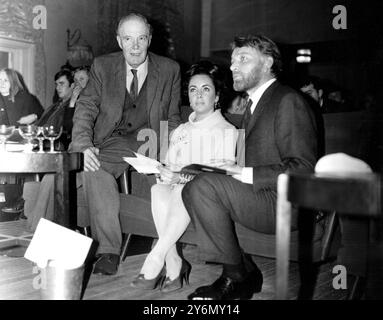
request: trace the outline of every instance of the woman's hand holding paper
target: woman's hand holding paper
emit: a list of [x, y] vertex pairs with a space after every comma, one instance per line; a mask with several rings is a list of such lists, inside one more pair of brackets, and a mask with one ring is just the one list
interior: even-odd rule
[[159, 177], [160, 181], [167, 184], [171, 184], [178, 183], [180, 180], [180, 174], [171, 170], [172, 169], [171, 167], [159, 166], [158, 169], [160, 172]]

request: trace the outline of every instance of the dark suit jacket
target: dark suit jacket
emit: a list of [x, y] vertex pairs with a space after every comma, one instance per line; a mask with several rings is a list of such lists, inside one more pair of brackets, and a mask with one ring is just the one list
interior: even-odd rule
[[[119, 123], [122, 116], [126, 90], [126, 64], [122, 52], [118, 52], [99, 57], [95, 59], [91, 69], [89, 82], [77, 101], [73, 121], [72, 141], [69, 150], [73, 152], [81, 152], [92, 146], [98, 146], [110, 136]], [[180, 122], [179, 108], [180, 104], [180, 72], [179, 65], [173, 60], [149, 53], [147, 84], [147, 111], [149, 118], [149, 127], [155, 131], [159, 141], [160, 135], [160, 121], [168, 121], [169, 132], [177, 127]]]
[[276, 184], [278, 175], [288, 170], [313, 171], [315, 165], [318, 157], [317, 142], [317, 132], [315, 116], [308, 104], [299, 94], [289, 87], [282, 85], [276, 80], [263, 94], [251, 118], [246, 132], [245, 145], [245, 163], [246, 167], [253, 167], [253, 183], [254, 193], [262, 189], [276, 190]]
[[55, 103], [44, 111], [44, 112], [40, 118], [36, 123], [37, 126], [48, 126], [52, 125], [56, 127], [62, 126], [63, 128], [62, 134], [58, 140], [63, 144], [60, 146], [60, 150], [66, 150], [71, 140], [71, 134], [73, 125], [73, 121], [74, 108], [69, 108], [70, 99], [69, 99], [63, 103], [59, 101]]

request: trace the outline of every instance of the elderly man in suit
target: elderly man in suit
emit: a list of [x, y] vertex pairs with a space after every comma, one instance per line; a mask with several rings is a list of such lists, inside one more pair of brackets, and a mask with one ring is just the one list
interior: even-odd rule
[[156, 55], [148, 51], [151, 40], [151, 27], [146, 18], [139, 14], [131, 14], [120, 19], [117, 30], [117, 40], [122, 52], [113, 53], [96, 58], [91, 69], [89, 83], [78, 100], [73, 120], [72, 142], [69, 150], [73, 152], [84, 152], [84, 171], [82, 176], [85, 197], [89, 211], [92, 236], [99, 244], [97, 252], [98, 259], [94, 268], [94, 273], [111, 275], [117, 273], [122, 239], [119, 218], [120, 202], [116, 180], [128, 166], [123, 160], [123, 156], [131, 155], [131, 150], [137, 151], [143, 143], [138, 136], [141, 129], [151, 128], [160, 138], [160, 121], [168, 121], [169, 131], [177, 127], [180, 121], [179, 111], [180, 99], [180, 69], [177, 63], [167, 58]]
[[235, 233], [234, 221], [257, 231], [270, 234], [275, 233], [276, 181], [279, 174], [288, 170], [313, 170], [317, 159], [317, 137], [315, 116], [305, 101], [297, 92], [279, 83], [276, 78], [281, 66], [280, 52], [273, 41], [263, 36], [235, 37], [231, 59], [231, 69], [234, 81], [233, 86], [236, 91], [244, 91], [249, 95], [242, 125], [245, 130], [245, 156], [244, 166], [237, 165], [226, 168], [236, 173], [233, 177], [219, 174], [209, 173], [200, 174], [185, 186], [182, 195], [186, 207], [195, 226], [202, 255], [205, 260], [223, 264], [223, 273], [213, 284], [197, 288], [188, 299], [208, 299], [219, 300], [244, 298], [251, 298], [253, 293], [261, 291], [263, 280], [262, 273], [250, 258], [242, 252]]

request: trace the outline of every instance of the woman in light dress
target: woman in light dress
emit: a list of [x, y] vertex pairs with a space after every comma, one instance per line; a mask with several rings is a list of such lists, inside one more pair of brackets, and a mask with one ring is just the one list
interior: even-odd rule
[[160, 173], [157, 179], [157, 184], [151, 188], [152, 202], [152, 212], [155, 225], [159, 238], [156, 244], [148, 255], [139, 274], [132, 283], [133, 286], [145, 289], [154, 289], [159, 286], [163, 292], [169, 292], [182, 288], [184, 282], [188, 282], [191, 266], [185, 259], [181, 258], [177, 252], [176, 243], [185, 231], [190, 222], [190, 218], [184, 206], [181, 195], [182, 189], [186, 180], [179, 172], [182, 167], [194, 163], [218, 167], [223, 165], [235, 163], [235, 150], [238, 133], [235, 127], [226, 121], [217, 107], [223, 86], [218, 67], [208, 61], [201, 61], [191, 67], [187, 73], [188, 78], [187, 82], [189, 102], [193, 112], [189, 117], [189, 121], [179, 126], [171, 136], [169, 148], [164, 166], [159, 168]]

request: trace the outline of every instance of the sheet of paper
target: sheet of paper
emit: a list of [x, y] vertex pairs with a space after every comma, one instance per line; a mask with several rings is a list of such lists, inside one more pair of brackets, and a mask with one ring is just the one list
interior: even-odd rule
[[39, 222], [31, 242], [26, 251], [24, 257], [29, 260], [36, 263], [39, 267], [44, 268], [47, 264], [48, 260], [54, 260], [56, 265], [59, 265], [69, 269], [81, 266], [84, 262], [87, 256], [93, 240], [90, 238], [43, 218], [41, 218]]
[[145, 174], [152, 174], [159, 173], [159, 170], [156, 168], [162, 164], [156, 160], [147, 157], [134, 152], [135, 156], [137, 157], [123, 157], [123, 159], [137, 170], [137, 172]]

